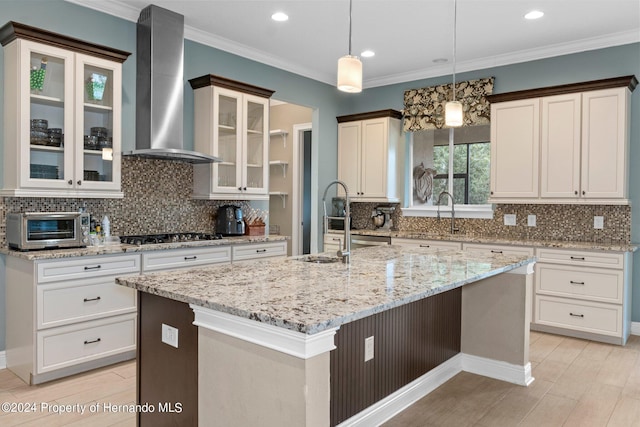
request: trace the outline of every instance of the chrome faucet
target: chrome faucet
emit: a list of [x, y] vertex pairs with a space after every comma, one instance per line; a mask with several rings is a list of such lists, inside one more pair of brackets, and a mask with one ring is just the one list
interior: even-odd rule
[[350, 261], [351, 242], [350, 229], [350, 199], [347, 185], [342, 181], [336, 180], [329, 183], [324, 192], [323, 198], [322, 198], [324, 209], [325, 233], [327, 232], [328, 226], [328, 219], [325, 201], [328, 190], [334, 183], [340, 185], [344, 188], [345, 194], [345, 205], [344, 228], [344, 241], [341, 246], [341, 249], [337, 251], [337, 256], [342, 258], [342, 263], [349, 263]]
[[445, 191], [444, 191], [440, 193], [440, 194], [437, 201], [437, 219], [440, 220], [440, 205], [441, 199], [443, 195], [447, 195], [451, 200], [451, 235], [460, 230], [457, 228], [455, 228], [455, 209], [454, 207], [455, 203], [453, 197], [449, 192]]

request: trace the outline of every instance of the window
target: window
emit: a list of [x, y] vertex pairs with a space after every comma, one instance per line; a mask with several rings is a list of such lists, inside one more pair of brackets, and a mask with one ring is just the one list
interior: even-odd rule
[[[490, 191], [490, 145], [489, 141], [490, 125], [457, 128], [453, 132], [453, 141], [450, 141], [449, 129], [419, 131], [412, 134], [411, 151], [411, 187], [410, 206], [402, 211], [405, 216], [431, 216], [436, 214], [439, 196], [444, 190], [452, 194], [456, 205], [456, 216], [465, 217], [492, 218], [491, 205], [487, 202]], [[450, 206], [451, 202], [450, 197], [441, 197], [440, 206]]]

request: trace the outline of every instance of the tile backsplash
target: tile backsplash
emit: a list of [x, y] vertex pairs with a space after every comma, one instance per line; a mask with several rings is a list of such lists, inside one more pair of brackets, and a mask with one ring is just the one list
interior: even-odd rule
[[[97, 218], [109, 215], [113, 235], [145, 234], [169, 232], [212, 232], [218, 207], [225, 204], [241, 205], [245, 210], [250, 207], [248, 202], [192, 200], [190, 196], [193, 182], [192, 165], [187, 163], [135, 158], [122, 158], [122, 188], [125, 198], [117, 199], [0, 198], [0, 244], [6, 245], [5, 233], [6, 213], [31, 211], [40, 212], [75, 211], [86, 204], [87, 211]], [[495, 206], [494, 219], [456, 219], [456, 225], [462, 233], [476, 236], [497, 237], [519, 240], [529, 239], [631, 243], [631, 207], [606, 205], [562, 205], [504, 204]], [[395, 229], [402, 231], [432, 233], [449, 233], [450, 220], [425, 217], [404, 217], [399, 205], [395, 204], [395, 210], [391, 216]], [[359, 229], [374, 229], [371, 219], [372, 210], [380, 204], [353, 202], [351, 208], [354, 226]], [[505, 226], [503, 220], [504, 214], [516, 214], [516, 226]], [[600, 230], [593, 227], [593, 216], [604, 216], [604, 228]], [[527, 226], [527, 215], [536, 215], [536, 227]]]
[[[455, 223], [460, 233], [481, 237], [497, 237], [518, 240], [556, 240], [573, 241], [631, 243], [631, 206], [597, 205], [572, 205], [512, 204], [497, 204], [494, 208], [494, 219], [470, 219], [456, 218]], [[396, 209], [392, 216], [394, 228], [400, 231], [449, 234], [450, 218], [412, 217], [404, 217], [398, 204]], [[374, 229], [371, 219], [371, 211], [380, 204], [370, 203], [352, 203], [353, 220], [356, 228]], [[504, 226], [504, 214], [516, 214], [516, 226]], [[594, 229], [594, 216], [604, 216], [604, 229]], [[527, 225], [528, 215], [536, 215], [536, 227], [531, 227]]]
[[125, 197], [121, 199], [107, 199], [23, 198], [5, 197], [0, 204], [0, 244], [6, 245], [5, 233], [6, 213], [15, 212], [41, 212], [76, 211], [81, 207], [86, 205], [87, 211], [100, 220], [104, 214], [109, 216], [112, 234], [117, 235], [148, 234], [170, 232], [212, 232], [218, 207], [225, 204], [233, 204], [248, 208], [247, 202], [228, 201], [192, 200], [190, 196], [193, 183], [193, 168], [190, 163], [125, 157], [122, 161], [122, 189]]

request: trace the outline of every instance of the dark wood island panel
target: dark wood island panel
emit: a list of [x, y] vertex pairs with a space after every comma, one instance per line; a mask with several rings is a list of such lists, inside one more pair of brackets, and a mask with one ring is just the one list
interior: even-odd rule
[[[336, 349], [330, 353], [330, 414], [331, 426], [337, 425], [423, 375], [460, 352], [461, 340], [461, 303], [462, 287], [342, 325], [335, 335]], [[365, 362], [365, 338], [374, 336], [374, 359]]]
[[[137, 403], [141, 405], [147, 404], [155, 410], [138, 412], [138, 427], [185, 426], [198, 426], [198, 328], [193, 325], [194, 314], [188, 304], [138, 291], [138, 310]], [[178, 329], [178, 349], [162, 342], [162, 323]]]

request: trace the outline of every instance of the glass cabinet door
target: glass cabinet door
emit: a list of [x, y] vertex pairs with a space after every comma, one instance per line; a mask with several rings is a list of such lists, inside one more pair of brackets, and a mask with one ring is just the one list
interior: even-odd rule
[[76, 131], [76, 186], [80, 189], [97, 189], [119, 187], [120, 173], [119, 168], [120, 162], [116, 159], [120, 154], [120, 108], [121, 91], [113, 88], [121, 88], [121, 76], [116, 64], [96, 58], [83, 55], [77, 55], [76, 68], [76, 98], [77, 108]]
[[268, 99], [246, 95], [244, 108], [245, 112], [246, 123], [244, 139], [245, 143], [244, 150], [246, 162], [245, 178], [246, 184], [246, 191], [252, 193], [265, 194], [267, 188], [268, 166]]
[[21, 187], [70, 188], [73, 184], [73, 140], [74, 136], [73, 119], [73, 53], [59, 49], [26, 41], [21, 41], [21, 94], [21, 98], [27, 107], [28, 114], [22, 114], [20, 135], [21, 142], [22, 158], [27, 159], [28, 168], [21, 168]]
[[241, 157], [239, 141], [242, 123], [241, 112], [241, 98], [236, 92], [216, 88], [214, 92], [214, 140], [213, 155], [220, 158], [222, 162], [214, 164], [213, 179], [213, 187], [215, 191], [222, 192], [236, 193], [241, 190], [242, 185], [241, 178]]

